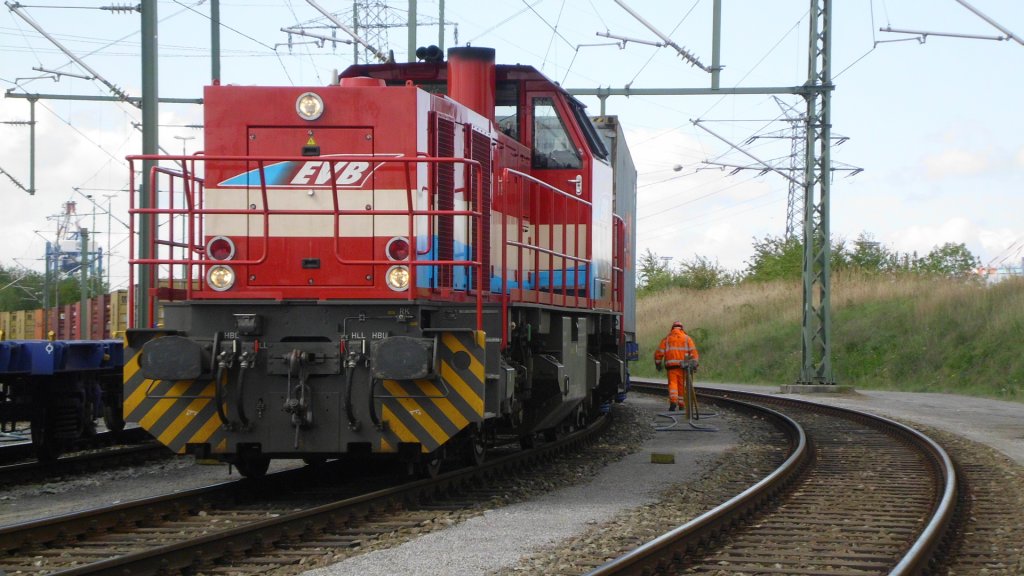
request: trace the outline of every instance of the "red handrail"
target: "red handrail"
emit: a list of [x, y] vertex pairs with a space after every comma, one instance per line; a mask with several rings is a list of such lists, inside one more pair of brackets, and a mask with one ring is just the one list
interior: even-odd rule
[[[497, 193], [504, 211], [501, 215], [501, 232], [502, 326], [509, 326], [508, 309], [511, 301], [541, 302], [541, 273], [546, 272], [551, 291], [546, 303], [557, 305], [590, 308], [594, 304], [589, 287], [582, 287], [586, 296], [580, 297], [580, 264], [585, 264], [584, 280], [593, 276], [591, 236], [587, 233], [583, 253], [580, 253], [579, 234], [582, 222], [589, 223], [592, 206], [590, 202], [559, 189], [528, 174], [505, 167], [498, 178]], [[557, 214], [562, 213], [561, 251], [554, 249], [554, 226], [549, 224], [544, 243], [537, 233], [531, 241], [525, 240], [523, 220], [530, 217], [536, 218], [541, 214]], [[517, 261], [514, 271], [519, 287], [513, 292], [509, 285], [508, 247], [516, 247]], [[508, 220], [511, 216], [519, 219], [514, 240], [508, 238]], [[561, 294], [555, 292], [555, 271], [561, 273]], [[529, 271], [524, 268], [524, 252], [530, 252], [532, 256]], [[532, 290], [526, 288], [526, 280], [531, 271], [536, 283]], [[568, 251], [569, 227], [572, 231], [574, 254]], [[502, 348], [507, 347], [508, 337], [507, 328], [502, 331]], [[568, 294], [570, 268], [573, 275], [573, 296]], [[547, 268], [541, 269], [540, 258], [542, 254], [546, 256]], [[562, 264], [556, 271], [555, 259]], [[568, 218], [571, 209], [573, 218]], [[573, 262], [572, 268], [567, 262]]]
[[[138, 219], [148, 219], [152, 232], [148, 258], [138, 258], [135, 243], [131, 242], [129, 282], [135, 286], [135, 266], [149, 266], [153, 272], [145, 289], [154, 293], [165, 279], [173, 291], [179, 281], [184, 283], [184, 296], [190, 300], [201, 287], [203, 267], [223, 263], [208, 257], [204, 243], [204, 217], [221, 215], [258, 216], [262, 222], [262, 232], [249, 238], [263, 239], [260, 254], [247, 254], [245, 259], [231, 260], [232, 266], [256, 266], [267, 261], [271, 236], [271, 216], [328, 216], [332, 217], [334, 261], [343, 265], [390, 265], [395, 262], [384, 258], [351, 258], [342, 253], [341, 218], [347, 216], [404, 216], [410, 246], [418, 256], [416, 226], [418, 216], [424, 218], [431, 234], [435, 216], [465, 217], [476, 230], [466, 259], [409, 259], [410, 288], [404, 296], [411, 301], [421, 295], [416, 276], [421, 266], [463, 267], [474, 272], [475, 280], [458, 292], [475, 296], [477, 330], [483, 330], [483, 297], [490, 296], [490, 271], [483, 270], [483, 218], [491, 218], [493, 214], [482, 214], [484, 176], [480, 162], [461, 158], [371, 156], [345, 156], [344, 161], [377, 164], [401, 164], [404, 172], [406, 209], [342, 209], [341, 196], [347, 190], [338, 187], [337, 166], [329, 161], [332, 207], [320, 209], [270, 208], [265, 172], [271, 162], [308, 162], [310, 157], [192, 156], [137, 155], [128, 157], [131, 169], [130, 231], [134, 238]], [[506, 168], [500, 171], [495, 188], [495, 216], [501, 223], [501, 319], [507, 328], [510, 302], [527, 302], [588, 309], [595, 304], [589, 281], [594, 275], [590, 221], [593, 204], [520, 171]], [[261, 207], [207, 208], [204, 202], [205, 182], [195, 168], [213, 162], [255, 164], [260, 183], [248, 187], [259, 194]], [[470, 200], [467, 209], [440, 210], [435, 207], [432, 194], [427, 194], [424, 207], [417, 208], [416, 167], [422, 163], [436, 168], [441, 163], [466, 165]], [[612, 307], [623, 310], [622, 219], [613, 220]], [[134, 163], [143, 160], [181, 162], [180, 169], [155, 166], [147, 177], [149, 185], [149, 208], [136, 207]], [[521, 224], [513, 238], [508, 238], [508, 218], [537, 222], [539, 215], [549, 215], [546, 234], [537, 226], [532, 237], [526, 238]], [[134, 325], [135, 292], [130, 291], [130, 322]], [[508, 254], [510, 247], [518, 252], [514, 267], [510, 269]], [[180, 207], [174, 202], [181, 180], [184, 201]], [[150, 326], [155, 315], [153, 300], [145, 312]], [[174, 225], [175, 218], [185, 218], [180, 239]], [[503, 329], [502, 348], [508, 345], [508, 333]], [[171, 267], [162, 279], [158, 273], [163, 266]], [[450, 291], [453, 286], [434, 286], [435, 290]], [[510, 288], [510, 275], [516, 278], [517, 288]], [[181, 266], [182, 278], [178, 280], [174, 269]], [[170, 194], [165, 202], [159, 202], [162, 194]], [[555, 225], [563, 227], [556, 237]]]
[[[263, 251], [258, 257], [231, 261], [234, 266], [258, 265], [266, 261], [270, 235], [270, 216], [332, 216], [334, 232], [334, 257], [338, 263], [346, 265], [388, 265], [394, 263], [387, 259], [347, 259], [342, 255], [340, 247], [340, 218], [344, 216], [407, 216], [407, 239], [415, 247], [414, 225], [417, 216], [463, 216], [472, 220], [476, 234], [475, 246], [482, 246], [482, 215], [478, 209], [457, 210], [413, 209], [414, 201], [411, 165], [422, 163], [436, 164], [441, 163], [464, 164], [473, 184], [472, 207], [481, 206], [483, 176], [480, 163], [470, 159], [456, 158], [373, 156], [344, 156], [346, 162], [394, 163], [405, 164], [407, 209], [375, 210], [344, 210], [340, 208], [335, 163], [327, 162], [331, 173], [330, 188], [333, 194], [333, 210], [287, 209], [271, 209], [268, 202], [265, 169], [269, 162], [306, 162], [309, 157], [189, 156], [135, 155], [128, 157], [131, 170], [130, 232], [134, 238], [136, 218], [148, 218], [152, 235], [149, 242], [150, 258], [136, 258], [135, 243], [131, 243], [129, 257], [129, 283], [134, 286], [134, 266], [171, 266], [170, 287], [174, 287], [173, 266], [183, 266], [186, 270], [186, 298], [193, 298], [193, 279], [200, 267], [222, 263], [205, 257], [205, 248], [196, 236], [202, 237], [203, 216], [215, 215], [262, 216]], [[185, 166], [185, 159], [194, 165], [196, 161], [257, 163], [262, 208], [213, 209], [203, 207], [202, 195], [205, 190], [203, 180]], [[482, 330], [484, 284], [481, 257], [478, 253], [476, 259], [425, 260], [411, 258], [405, 262], [410, 268], [410, 288], [405, 295], [410, 300], [415, 299], [416, 271], [421, 266], [461, 266], [475, 270], [475, 290], [468, 285], [467, 292], [476, 291], [477, 330]], [[149, 175], [149, 208], [136, 208], [134, 162], [145, 160], [182, 162], [182, 170], [155, 166]], [[173, 221], [175, 216], [185, 216], [187, 220], [187, 241], [174, 241]], [[178, 179], [185, 182], [186, 207], [174, 207], [175, 183]], [[169, 180], [169, 200], [165, 208], [158, 205], [161, 174]], [[159, 237], [158, 216], [164, 216], [170, 224], [166, 241]], [[151, 274], [149, 291], [159, 286], [158, 274]], [[130, 321], [134, 325], [134, 294], [130, 294]], [[170, 250], [168, 257], [160, 257], [156, 249], [162, 245]], [[155, 314], [152, 303], [146, 313], [150, 325]], [[174, 258], [174, 248], [183, 250], [182, 257]]]

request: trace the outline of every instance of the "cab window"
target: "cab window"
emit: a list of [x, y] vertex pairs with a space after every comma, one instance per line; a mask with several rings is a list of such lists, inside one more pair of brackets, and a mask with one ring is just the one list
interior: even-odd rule
[[495, 119], [501, 131], [511, 137], [518, 140], [520, 136], [519, 117], [519, 87], [517, 82], [499, 81], [497, 85], [495, 108]]
[[537, 97], [532, 100], [533, 124], [532, 138], [533, 168], [562, 169], [580, 169], [582, 164], [579, 152], [571, 139], [564, 123], [558, 113], [552, 98], [548, 97]]

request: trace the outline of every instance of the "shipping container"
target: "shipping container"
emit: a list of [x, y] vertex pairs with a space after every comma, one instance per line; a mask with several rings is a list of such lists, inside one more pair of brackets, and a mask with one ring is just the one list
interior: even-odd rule
[[110, 303], [110, 312], [108, 320], [109, 324], [109, 338], [122, 338], [127, 328], [128, 316], [128, 294], [127, 290], [118, 290], [111, 294]]
[[44, 319], [44, 313], [43, 309], [37, 309], [33, 311], [34, 321], [34, 329], [31, 337], [34, 339], [45, 339], [46, 327]]

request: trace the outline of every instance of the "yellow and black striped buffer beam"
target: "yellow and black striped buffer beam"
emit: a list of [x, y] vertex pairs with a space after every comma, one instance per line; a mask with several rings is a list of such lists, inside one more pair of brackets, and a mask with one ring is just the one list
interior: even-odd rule
[[139, 362], [140, 350], [133, 353], [124, 365], [124, 399], [123, 408], [125, 421], [136, 422], [174, 452], [184, 454], [187, 444], [208, 444], [214, 453], [224, 452], [227, 447], [226, 430], [222, 427], [214, 399], [214, 383], [210, 380], [178, 381], [145, 379], [140, 371]]
[[481, 331], [443, 332], [438, 336], [437, 355], [437, 373], [434, 379], [402, 380], [384, 380], [374, 390], [381, 409], [381, 421], [386, 424], [380, 440], [379, 452], [396, 452], [399, 443], [419, 443], [423, 452], [430, 452], [441, 446], [471, 423], [482, 422], [484, 414], [485, 370], [485, 332]]

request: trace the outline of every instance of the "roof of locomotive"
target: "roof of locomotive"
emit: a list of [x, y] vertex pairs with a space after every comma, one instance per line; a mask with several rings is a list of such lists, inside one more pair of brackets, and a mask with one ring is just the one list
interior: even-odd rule
[[[410, 81], [418, 85], [447, 85], [447, 62], [423, 62], [407, 63], [389, 62], [377, 64], [358, 64], [350, 66], [339, 74], [339, 78], [362, 77], [371, 77], [385, 80], [389, 85], [400, 84]], [[516, 81], [514, 82], [533, 81], [546, 83], [554, 90], [564, 93], [568, 98], [576, 99], [556, 82], [551, 80], [532, 66], [517, 64], [495, 64], [496, 82]]]

